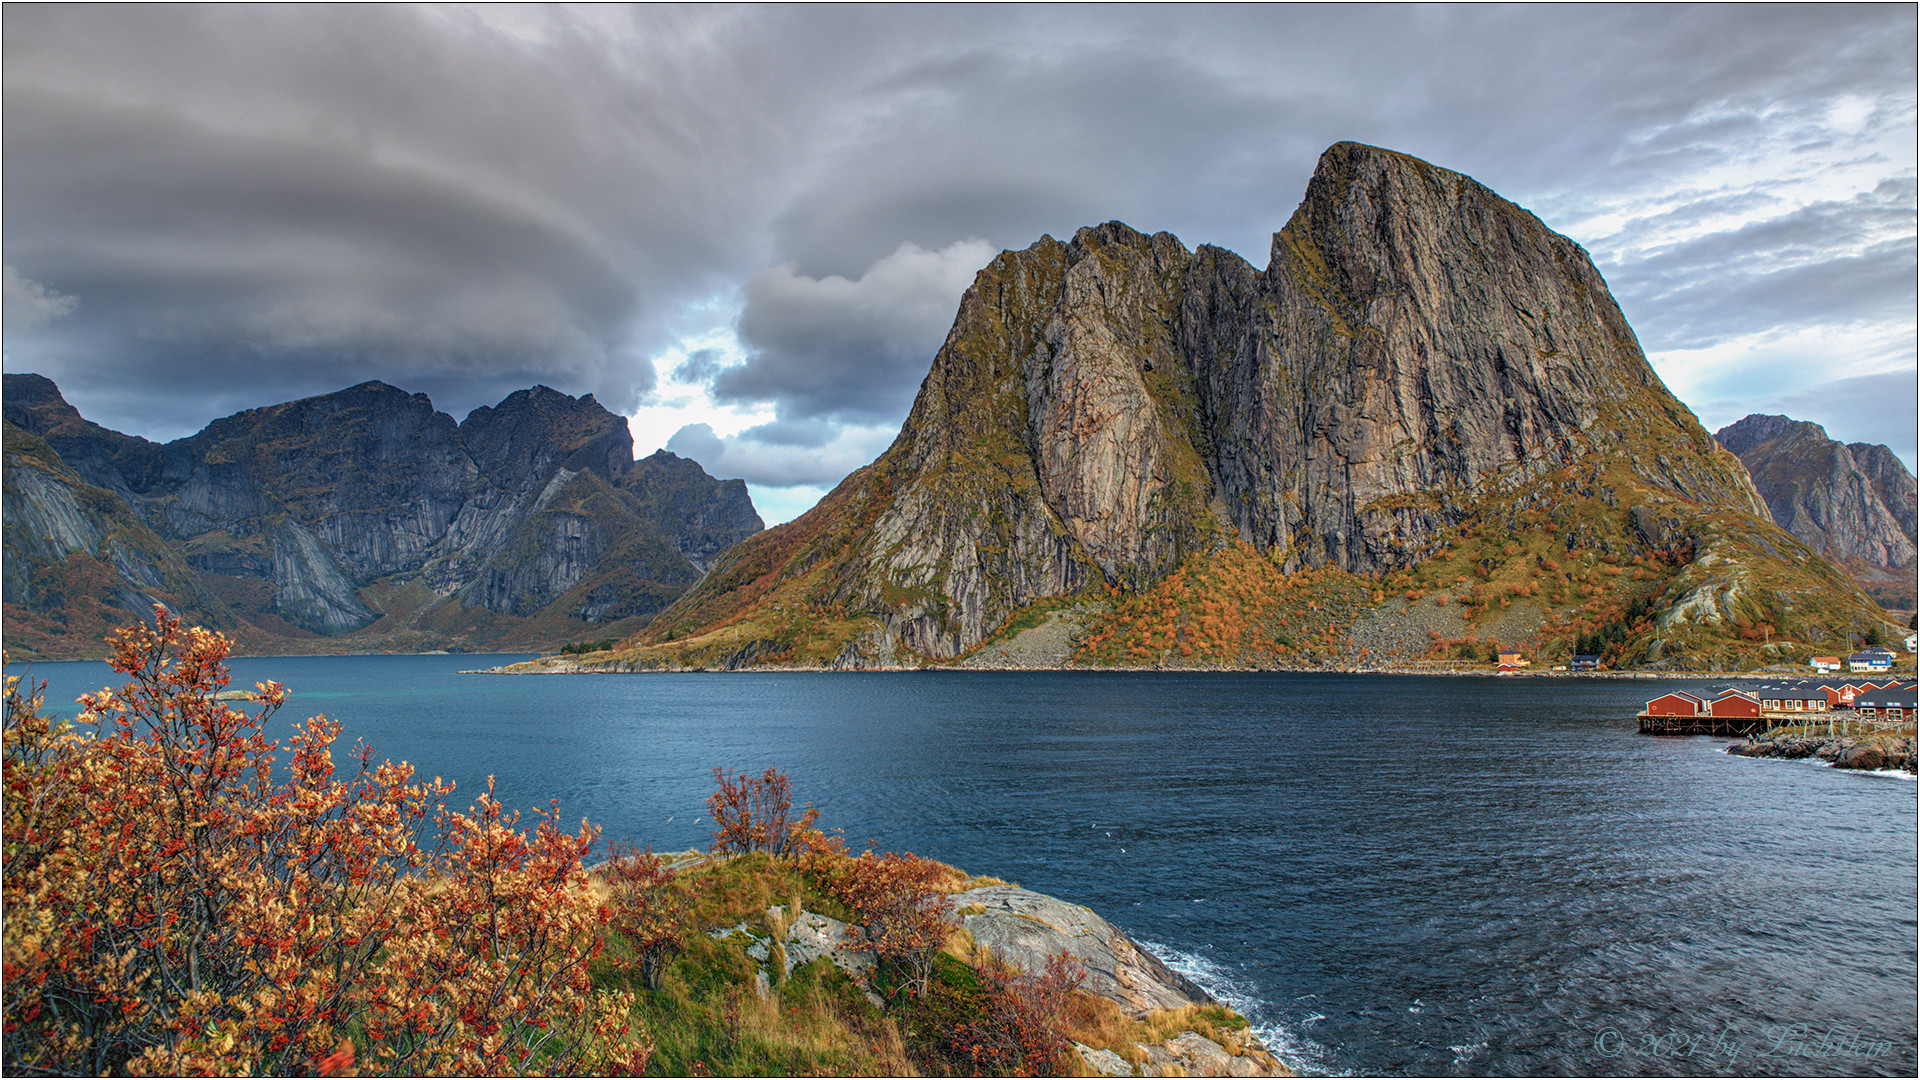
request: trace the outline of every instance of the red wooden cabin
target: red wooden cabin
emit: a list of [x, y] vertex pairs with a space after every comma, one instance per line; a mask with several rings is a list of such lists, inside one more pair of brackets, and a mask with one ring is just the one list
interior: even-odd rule
[[1691, 717], [1709, 714], [1707, 702], [1695, 695], [1684, 691], [1675, 691], [1648, 701], [1646, 705], [1645, 714], [1651, 716], [1674, 716]]
[[1742, 691], [1736, 690], [1727, 690], [1710, 704], [1710, 715], [1717, 717], [1759, 718], [1761, 710], [1759, 700]]

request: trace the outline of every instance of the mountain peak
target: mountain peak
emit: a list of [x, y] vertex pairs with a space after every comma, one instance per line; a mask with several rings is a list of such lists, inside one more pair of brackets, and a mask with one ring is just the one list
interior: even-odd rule
[[1823, 442], [1830, 441], [1826, 430], [1817, 423], [1794, 420], [1783, 415], [1750, 414], [1740, 420], [1724, 427], [1715, 433], [1715, 439], [1730, 451], [1742, 455], [1758, 445], [1785, 437], [1811, 439]]
[[[729, 664], [793, 651], [786, 611], [834, 611], [837, 630], [808, 637], [824, 663], [954, 658], [980, 645], [1024, 605], [1066, 596], [1093, 607], [1159, 590], [1176, 576], [1223, 559], [1284, 574], [1323, 570], [1381, 581], [1445, 556], [1469, 536], [1500, 539], [1450, 573], [1508, 574], [1513, 589], [1575, 550], [1665, 567], [1676, 594], [1663, 600], [1636, 583], [1633, 603], [1678, 605], [1675, 627], [1759, 618], [1726, 605], [1750, 594], [1726, 586], [1715, 571], [1794, 543], [1759, 517], [1766, 509], [1742, 467], [1659, 382], [1591, 259], [1578, 245], [1469, 178], [1381, 148], [1343, 142], [1328, 149], [1263, 273], [1228, 252], [1112, 221], [1000, 255], [974, 279], [896, 442], [807, 513], [724, 554], [705, 580], [647, 630], [670, 663]], [[1640, 642], [1654, 661], [1688, 651], [1690, 638], [1664, 627]], [[1813, 589], [1843, 608], [1861, 598], [1824, 579]], [[1672, 574], [1673, 560], [1709, 550], [1693, 579]], [[1652, 570], [1606, 581], [1619, 588], [1654, 577]]]
[[1910, 567], [1916, 556], [1916, 492], [1914, 478], [1887, 447], [1844, 443], [1831, 439], [1821, 425], [1780, 415], [1751, 414], [1715, 433], [1716, 441], [1739, 456], [1765, 500], [1773, 521], [1828, 558], [1852, 568], [1893, 607], [1913, 602], [1913, 580], [1909, 572], [1896, 581], [1884, 572]]

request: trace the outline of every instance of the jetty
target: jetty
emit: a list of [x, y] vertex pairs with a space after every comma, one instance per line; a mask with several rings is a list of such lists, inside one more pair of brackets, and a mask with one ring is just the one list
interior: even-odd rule
[[1744, 736], [1765, 730], [1772, 722], [1771, 718], [1734, 716], [1692, 715], [1654, 715], [1643, 713], [1638, 716], [1639, 733], [1651, 735], [1693, 735]]

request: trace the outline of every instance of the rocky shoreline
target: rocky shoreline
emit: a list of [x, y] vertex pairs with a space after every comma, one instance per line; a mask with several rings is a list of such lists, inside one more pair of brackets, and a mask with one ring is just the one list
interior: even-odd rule
[[1902, 770], [1912, 774], [1920, 773], [1920, 755], [1916, 755], [1916, 740], [1912, 737], [1847, 735], [1843, 736], [1790, 735], [1769, 739], [1756, 738], [1727, 747], [1727, 753], [1738, 756], [1760, 758], [1800, 759], [1813, 758], [1824, 761], [1836, 768], [1863, 770]]
[[[952, 894], [958, 932], [948, 947], [972, 962], [987, 953], [1033, 975], [1044, 970], [1049, 957], [1064, 953], [1086, 971], [1085, 991], [1114, 1002], [1126, 1016], [1143, 1021], [1155, 1015], [1219, 1003], [1202, 988], [1171, 969], [1090, 909], [1012, 885], [993, 883]], [[1192, 1029], [1178, 1030], [1163, 1041], [1096, 1047], [1075, 1041], [1074, 1052], [1092, 1074], [1112, 1076], [1277, 1077], [1294, 1075], [1246, 1026], [1233, 1031], [1213, 1031], [1220, 1041]], [[857, 947], [846, 923], [823, 914], [777, 905], [768, 908], [764, 926], [757, 920], [709, 931], [715, 939], [741, 938], [754, 969], [756, 994], [770, 996], [773, 983], [814, 959], [825, 959], [863, 982], [876, 963], [874, 953]]]

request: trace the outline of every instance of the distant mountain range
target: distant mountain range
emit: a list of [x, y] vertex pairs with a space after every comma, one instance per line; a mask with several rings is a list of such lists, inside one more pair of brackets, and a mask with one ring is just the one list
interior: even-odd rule
[[1863, 443], [1844, 444], [1830, 438], [1820, 425], [1783, 416], [1754, 414], [1722, 429], [1714, 437], [1745, 463], [1775, 522], [1831, 560], [1848, 568], [1882, 603], [1910, 610], [1914, 607], [1916, 536], [1916, 481], [1889, 446]]
[[156, 600], [195, 622], [230, 632], [245, 652], [536, 649], [630, 633], [697, 581], [720, 552], [764, 527], [742, 482], [714, 480], [695, 463], [664, 451], [635, 462], [627, 423], [595, 402], [536, 385], [456, 423], [427, 399], [378, 382], [224, 417], [193, 436], [162, 445], [87, 422], [43, 376], [8, 373], [4, 379], [4, 595], [7, 650], [15, 657], [101, 655], [104, 631], [150, 612]]
[[1166, 666], [1368, 664], [1487, 656], [1496, 642], [1548, 659], [1591, 649], [1622, 665], [1706, 669], [1786, 662], [1893, 629], [1851, 578], [1774, 523], [1748, 472], [1659, 381], [1593, 263], [1579, 246], [1470, 178], [1388, 150], [1342, 142], [1323, 154], [1302, 202], [1258, 270], [1230, 252], [1111, 223], [1001, 254], [975, 278], [895, 444], [799, 519], [755, 535], [721, 555], [704, 579], [616, 652], [567, 665], [608, 670], [794, 664], [1026, 663], [1039, 653], [1007, 644], [1027, 627], [1054, 643], [1048, 662]]

